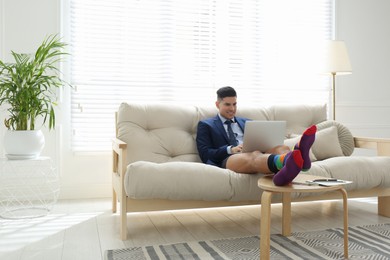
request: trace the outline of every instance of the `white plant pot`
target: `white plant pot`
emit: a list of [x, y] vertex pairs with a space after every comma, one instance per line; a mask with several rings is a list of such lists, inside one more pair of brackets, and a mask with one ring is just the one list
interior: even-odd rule
[[6, 157], [9, 159], [14, 159], [18, 160], [27, 159], [33, 159], [39, 157], [44, 147], [45, 143], [45, 139], [43, 134], [41, 130], [7, 130], [4, 136], [4, 146]]

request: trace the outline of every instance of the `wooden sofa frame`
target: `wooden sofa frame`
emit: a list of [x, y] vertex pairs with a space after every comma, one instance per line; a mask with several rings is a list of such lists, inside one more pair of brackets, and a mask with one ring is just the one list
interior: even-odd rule
[[[116, 213], [118, 200], [120, 205], [120, 236], [122, 240], [127, 240], [127, 212], [138, 212], [185, 209], [201, 208], [248, 205], [256, 205], [260, 204], [260, 197], [258, 201], [242, 201], [238, 202], [230, 201], [197, 201], [193, 200], [187, 201], [165, 200], [161, 199], [139, 200], [127, 197], [124, 188], [124, 178], [128, 164], [126, 160], [127, 156], [127, 144], [117, 138], [112, 141], [113, 159], [112, 186], [113, 187], [112, 206], [112, 212]], [[347, 195], [351, 198], [378, 197], [378, 214], [386, 217], [390, 217], [390, 188], [374, 188], [374, 189], [350, 191]], [[354, 137], [355, 148], [375, 149], [378, 156], [390, 156], [390, 139]], [[292, 201], [310, 201], [330, 199], [339, 199], [339, 193], [328, 193], [324, 194], [296, 199]]]

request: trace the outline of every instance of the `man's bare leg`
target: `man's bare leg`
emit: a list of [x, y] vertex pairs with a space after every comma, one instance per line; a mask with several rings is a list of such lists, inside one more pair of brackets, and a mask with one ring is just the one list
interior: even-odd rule
[[264, 154], [258, 151], [256, 151], [249, 153], [244, 153], [234, 154], [229, 157], [226, 164], [226, 168], [232, 170], [236, 172], [252, 174], [260, 172], [266, 174], [272, 173], [268, 166], [267, 161], [270, 154], [283, 154], [287, 153], [291, 151], [289, 147], [284, 145], [280, 145], [270, 149]]
[[229, 157], [226, 163], [226, 168], [240, 173], [254, 174], [260, 172], [265, 174], [272, 173], [268, 167], [267, 162], [268, 158], [270, 154], [264, 154], [258, 151], [253, 151], [255, 152], [234, 154]]

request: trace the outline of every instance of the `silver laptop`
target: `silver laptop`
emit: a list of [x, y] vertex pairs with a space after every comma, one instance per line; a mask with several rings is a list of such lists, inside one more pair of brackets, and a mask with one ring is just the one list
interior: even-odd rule
[[243, 139], [243, 152], [251, 152], [256, 150], [264, 152], [278, 145], [282, 145], [284, 141], [285, 137], [286, 127], [286, 121], [246, 121], [245, 127], [245, 131]]

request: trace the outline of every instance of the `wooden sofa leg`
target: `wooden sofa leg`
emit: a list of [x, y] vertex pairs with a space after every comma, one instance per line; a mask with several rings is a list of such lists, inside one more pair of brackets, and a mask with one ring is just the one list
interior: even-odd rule
[[112, 189], [112, 212], [115, 213], [117, 212], [117, 198], [116, 194], [115, 189]]
[[121, 240], [127, 240], [127, 209], [125, 203], [126, 205], [126, 200], [121, 199], [123, 200], [121, 201], [120, 202], [120, 232]]
[[386, 217], [390, 217], [390, 206], [389, 208], [390, 202], [390, 196], [381, 196], [383, 197], [378, 197], [378, 214]]

